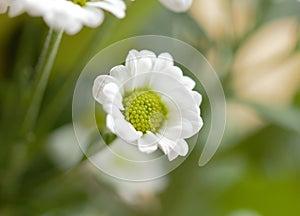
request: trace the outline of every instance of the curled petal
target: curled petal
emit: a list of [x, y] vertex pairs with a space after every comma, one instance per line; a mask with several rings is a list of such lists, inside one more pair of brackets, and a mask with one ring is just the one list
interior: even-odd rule
[[151, 132], [149, 130], [146, 134], [141, 137], [138, 141], [138, 147], [141, 152], [150, 153], [151, 153], [157, 150], [158, 146], [158, 137]]
[[103, 89], [103, 94], [105, 95], [106, 99], [106, 100], [115, 105], [120, 109], [124, 109], [122, 102], [122, 97], [119, 91], [119, 87], [114, 83], [109, 83], [105, 85]]
[[120, 119], [115, 119], [114, 124], [114, 129], [116, 134], [120, 137], [127, 142], [133, 142], [137, 140], [142, 136], [142, 132], [138, 131], [136, 131], [134, 127], [128, 122], [123, 119], [119, 118]]
[[167, 138], [163, 136], [164, 137], [160, 137], [160, 139], [158, 143], [158, 144], [161, 149], [165, 154], [169, 154], [172, 149], [176, 146], [176, 142], [174, 142], [174, 141]]
[[181, 139], [177, 144], [170, 152], [168, 155], [169, 162], [170, 161], [171, 161], [175, 159], [178, 155], [182, 156], [186, 156], [188, 152], [188, 145], [185, 140]]
[[118, 85], [118, 79], [117, 81], [114, 77], [106, 75], [100, 75], [95, 79], [92, 90], [93, 95], [94, 99], [100, 103], [101, 104], [105, 103], [106, 99], [107, 101], [107, 97], [104, 93], [103, 90], [106, 85], [110, 83], [114, 83], [114, 84]]
[[108, 114], [106, 117], [106, 125], [109, 130], [113, 133], [116, 133], [114, 127], [115, 127], [114, 120], [112, 116]]
[[103, 107], [104, 111], [110, 115], [115, 118], [124, 118], [124, 117], [119, 108], [118, 109], [115, 105], [111, 104], [103, 104]]

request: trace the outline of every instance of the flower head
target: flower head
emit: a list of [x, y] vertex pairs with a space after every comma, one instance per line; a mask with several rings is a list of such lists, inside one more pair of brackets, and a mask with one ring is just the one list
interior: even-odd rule
[[75, 34], [81, 30], [84, 25], [94, 28], [98, 26], [103, 22], [104, 18], [104, 14], [103, 10], [109, 11], [114, 15], [119, 18], [124, 18], [125, 14], [126, 4], [121, 0], [92, 0], [94, 1], [86, 0], [19, 0], [0, 0], [0, 13], [5, 13], [9, 5], [9, 16], [12, 17], [19, 15], [25, 12], [32, 16], [42, 16], [45, 22], [51, 27], [55, 29], [62, 30], [69, 34]]
[[202, 98], [200, 94], [192, 90], [196, 84], [191, 78], [184, 76], [180, 68], [174, 65], [172, 56], [168, 53], [162, 53], [157, 57], [153, 52], [146, 50], [139, 51], [131, 50], [126, 59], [125, 65], [119, 65], [112, 68], [109, 75], [100, 75], [95, 79], [93, 89], [93, 95], [96, 101], [103, 105], [103, 107], [107, 114], [106, 123], [108, 128], [115, 134], [127, 142], [137, 144], [140, 151], [147, 153], [151, 153], [157, 150], [158, 146], [168, 157], [170, 161], [174, 159], [179, 155], [184, 156], [188, 153], [188, 145], [184, 139], [192, 136], [198, 132], [203, 124], [200, 114], [200, 105]]

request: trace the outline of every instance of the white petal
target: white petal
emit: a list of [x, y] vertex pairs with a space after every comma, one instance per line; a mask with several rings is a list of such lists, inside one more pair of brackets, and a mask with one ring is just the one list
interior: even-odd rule
[[19, 15], [25, 12], [26, 10], [24, 2], [12, 2], [12, 3], [9, 8], [8, 15], [10, 17], [14, 17]]
[[179, 67], [175, 66], [169, 66], [165, 68], [159, 71], [170, 75], [175, 79], [177, 80], [184, 85], [187, 89], [192, 90], [195, 86], [196, 85], [195, 81], [191, 78], [187, 76], [183, 76], [183, 72], [182, 71]]
[[105, 95], [104, 93], [103, 95], [103, 88], [104, 88], [106, 84], [110, 83], [114, 83], [118, 85], [118, 82], [114, 77], [106, 75], [101, 75], [97, 77], [96, 78], [93, 85], [92, 91], [94, 99], [100, 103], [101, 104], [103, 104], [107, 99]]
[[200, 118], [200, 114], [201, 113], [197, 112], [187, 109], [183, 109], [185, 110], [181, 110], [181, 118], [182, 118], [191, 123], [193, 127], [193, 131], [191, 132], [191, 136], [195, 134], [200, 130], [203, 125], [203, 121], [201, 117]]
[[168, 156], [168, 160], [171, 161], [177, 158], [179, 154], [176, 152], [172, 150], [171, 150], [167, 156]]
[[149, 58], [155, 60], [156, 58], [156, 56], [154, 52], [147, 50], [141, 50], [140, 53], [141, 56]]
[[154, 63], [156, 59], [155, 54], [152, 52], [147, 50], [143, 50], [139, 52], [135, 50], [131, 50], [127, 56], [125, 65], [128, 72], [127, 74], [132, 79], [127, 79], [127, 81], [124, 86], [124, 88], [129, 89], [133, 89], [139, 87], [147, 86], [149, 85], [149, 81], [152, 75], [152, 70]]
[[192, 93], [194, 100], [198, 107], [199, 105], [200, 107], [200, 105], [202, 101], [202, 95], [196, 91], [192, 91]]
[[107, 2], [108, 2], [113, 5], [114, 5], [119, 8], [123, 10], [126, 10], [126, 5], [123, 0], [103, 0]]
[[159, 92], [166, 95], [168, 98], [170, 93], [175, 89], [179, 88], [184, 90], [186, 93], [186, 88], [176, 79], [170, 74], [154, 72], [152, 72], [151, 75], [152, 75], [150, 80], [149, 82], [149, 86], [150, 86], [152, 90]]
[[150, 153], [151, 153], [157, 150], [158, 146], [158, 137], [151, 132], [148, 131], [148, 132], [141, 137], [138, 141], [138, 147], [141, 152]]
[[132, 89], [141, 87], [150, 86], [150, 81], [153, 74], [154, 73], [142, 73], [134, 76], [134, 77], [127, 81], [125, 85], [124, 86], [125, 89]]
[[135, 129], [130, 123], [123, 119], [119, 118], [120, 119], [115, 119], [115, 122], [114, 129], [117, 135], [123, 139], [128, 142], [133, 142], [137, 140], [142, 136], [142, 132], [138, 131], [135, 130]]
[[134, 76], [136, 74], [137, 68], [137, 63], [139, 52], [136, 50], [130, 50], [129, 53], [126, 58], [125, 65], [130, 73], [130, 77]]
[[[181, 138], [187, 138], [192, 136], [200, 130], [203, 125], [203, 121], [201, 117], [200, 116], [200, 109], [195, 109], [192, 107], [183, 107], [179, 104], [178, 103], [177, 107], [167, 101], [165, 103], [169, 111], [168, 115], [168, 119], [166, 123], [167, 127], [166, 130], [171, 129], [169, 130], [173, 130], [172, 127], [181, 127], [182, 124], [182, 134]], [[192, 126], [192, 130], [190, 130], [190, 125]], [[181, 128], [177, 128], [178, 131]]]
[[181, 80], [183, 84], [187, 89], [192, 90], [195, 86], [196, 84], [194, 80], [187, 76], [183, 76]]
[[106, 117], [106, 125], [109, 130], [113, 133], [116, 133], [114, 129], [115, 123], [114, 125], [114, 120], [112, 116], [108, 114]]
[[117, 119], [118, 118], [124, 118], [124, 116], [121, 112], [119, 108], [118, 108], [113, 104], [111, 104], [107, 103], [109, 104], [104, 104], [102, 105], [104, 110], [107, 114], [109, 114], [113, 117]]
[[[182, 138], [186, 138], [191, 136], [198, 132], [202, 128], [203, 122], [200, 116], [200, 108], [196, 103], [192, 95], [189, 94], [193, 91], [189, 91], [184, 87], [174, 89], [167, 94], [162, 96], [162, 99], [167, 108], [168, 112], [168, 119], [166, 123], [166, 129], [162, 128], [167, 131], [176, 130], [175, 127], [180, 127], [176, 129], [180, 130], [181, 125], [183, 127], [182, 132]], [[171, 132], [167, 134], [169, 138], [174, 137]], [[192, 132], [190, 129], [190, 125], [192, 125]]]
[[114, 83], [110, 83], [106, 84], [103, 88], [103, 92], [106, 97], [111, 99], [111, 101], [113, 101], [115, 96], [119, 91], [119, 89], [118, 85], [117, 85]]
[[172, 123], [172, 125], [169, 125], [167, 121], [166, 125], [167, 124], [166, 128], [162, 129], [160, 132], [161, 135], [176, 142], [181, 139], [184, 138], [188, 138], [194, 135], [195, 134], [194, 129], [193, 123], [183, 118], [182, 119], [176, 122], [176, 124]]
[[[193, 131], [191, 132], [191, 136], [195, 135], [202, 127], [203, 126], [203, 122], [202, 118], [198, 115], [192, 114], [194, 115], [189, 116], [185, 115], [184, 118], [191, 123], [193, 127]], [[192, 116], [193, 118], [191, 121]]]
[[125, 64], [129, 72], [130, 71], [131, 72], [130, 75], [133, 76], [138, 74], [152, 71], [152, 68], [156, 59], [156, 57], [154, 53], [150, 51], [146, 50], [141, 50], [143, 51], [139, 52], [135, 50], [131, 50], [128, 55], [126, 59], [126, 63]]
[[120, 65], [113, 67], [110, 72], [110, 75], [117, 79], [120, 83], [124, 83], [126, 81], [130, 78], [130, 74], [127, 69], [128, 68], [123, 65]]
[[170, 75], [179, 81], [181, 81], [182, 77], [183, 77], [183, 73], [181, 69], [179, 67], [175, 66], [172, 66], [168, 67], [161, 71], [163, 72]]
[[107, 83], [103, 88], [103, 96], [104, 94], [106, 98], [105, 98], [107, 102], [111, 103], [117, 106], [118, 108], [123, 110], [124, 108], [122, 102], [122, 97], [120, 93], [118, 85], [114, 83]]
[[176, 146], [176, 142], [165, 137], [160, 137], [160, 139], [158, 143], [158, 144], [161, 149], [165, 154], [169, 154], [172, 149]]
[[91, 7], [83, 7], [83, 16], [82, 20], [85, 25], [91, 27], [95, 28], [96, 27], [100, 25], [104, 20], [104, 12], [95, 8]]
[[175, 159], [178, 155], [182, 156], [186, 156], [186, 155], [188, 152], [188, 145], [185, 140], [181, 139], [174, 148], [175, 149], [172, 149], [168, 155], [169, 162], [170, 161], [171, 161]]
[[125, 17], [125, 11], [126, 5], [121, 1], [114, 1], [119, 3], [115, 5], [113, 1], [107, 1], [107, 0], [105, 1], [87, 2], [86, 1], [86, 5], [93, 7], [97, 7], [105, 10], [108, 11], [120, 19]]
[[177, 152], [180, 156], [186, 156], [188, 152], [188, 146], [187, 142], [183, 139], [181, 139], [174, 148], [173, 151]]
[[148, 57], [140, 56], [138, 60], [137, 61], [137, 73], [141, 73], [150, 72], [152, 69], [153, 63], [153, 59], [152, 59]]
[[168, 53], [163, 53], [159, 55], [155, 63], [153, 70], [155, 72], [159, 72], [167, 68], [168, 67], [173, 66], [174, 62], [173, 64], [173, 57]]
[[[84, 17], [84, 10], [80, 6], [75, 4], [70, 1], [59, 1], [55, 0], [50, 5], [47, 0], [38, 1], [40, 5], [31, 3], [31, 4], [27, 6], [31, 9], [27, 11], [30, 15], [35, 16], [42, 16], [47, 25], [53, 28], [58, 30], [62, 29], [68, 34], [75, 34], [80, 31], [83, 25], [82, 20]], [[46, 7], [49, 6], [49, 8]]]
[[[184, 112], [186, 112], [185, 108], [180, 108], [178, 104], [177, 105], [173, 102], [175, 101], [166, 100], [165, 97], [162, 97], [163, 101], [167, 108], [168, 112], [168, 118], [164, 125], [164, 127], [160, 130], [160, 134], [162, 134], [168, 138], [175, 140], [177, 140], [180, 138], [186, 138], [192, 136], [190, 135], [194, 133], [194, 128], [193, 124], [188, 117], [190, 116], [186, 116], [185, 116]], [[195, 115], [190, 117], [192, 117], [197, 118], [198, 114], [194, 112], [190, 113], [189, 114], [189, 115], [193, 114]]]
[[171, 10], [175, 12], [182, 12], [186, 11], [191, 7], [192, 1], [193, 0], [160, 0], [161, 3], [166, 7]]
[[143, 50], [139, 52], [139, 55], [137, 63], [137, 73], [143, 73], [152, 71], [152, 67], [154, 66], [154, 62], [156, 61], [156, 54], [151, 51], [145, 50]]
[[185, 87], [181, 86], [182, 87], [174, 88], [173, 87], [172, 91], [168, 91], [167, 94], [167, 96], [182, 110], [182, 114], [184, 114], [185, 110], [191, 110], [189, 111], [200, 113], [200, 110], [196, 103], [195, 102], [192, 93], [191, 93], [192, 91], [187, 90]]

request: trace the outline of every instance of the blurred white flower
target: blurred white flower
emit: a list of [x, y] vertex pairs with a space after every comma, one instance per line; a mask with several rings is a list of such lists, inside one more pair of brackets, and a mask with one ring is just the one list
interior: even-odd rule
[[184, 139], [191, 137], [199, 131], [203, 124], [200, 114], [200, 106], [202, 98], [200, 94], [191, 90], [195, 87], [195, 83], [191, 78], [184, 76], [180, 68], [174, 65], [172, 56], [168, 53], [162, 53], [157, 57], [153, 52], [146, 50], [141, 51], [131, 50], [126, 59], [125, 65], [119, 65], [111, 69], [110, 75], [102, 75], [97, 77], [94, 82], [93, 91], [93, 95], [96, 101], [103, 105], [104, 110], [107, 112], [107, 127], [115, 134], [127, 142], [137, 144], [140, 152], [151, 153], [156, 151], [158, 147], [167, 155], [169, 160], [175, 159], [178, 155], [185, 156], [188, 152], [188, 145]]
[[175, 12], [182, 12], [186, 11], [191, 7], [192, 1], [193, 0], [160, 0], [161, 3], [166, 7], [171, 10]]
[[[148, 160], [153, 160], [153, 156], [143, 154], [139, 155], [135, 146], [130, 145], [126, 143], [118, 138], [108, 146], [91, 157], [90, 160], [97, 164], [107, 167], [107, 170], [111, 170], [113, 174], [115, 172], [121, 173], [120, 172], [132, 175], [133, 176], [143, 176], [146, 174], [153, 173], [154, 177], [159, 171], [160, 173], [164, 169], [164, 165], [162, 161], [158, 164], [148, 163], [147, 169], [142, 168], [138, 165], [135, 166], [130, 160], [122, 160], [125, 158], [133, 158], [142, 160], [144, 162]], [[118, 179], [112, 176], [112, 177], [102, 173], [93, 166], [89, 165], [88, 167], [103, 181], [113, 186], [113, 187], [122, 199], [129, 204], [133, 204], [144, 205], [148, 204], [154, 200], [156, 194], [162, 191], [166, 188], [168, 181], [167, 176], [161, 177], [157, 179], [150, 180], [139, 182], [132, 182]]]
[[[63, 170], [69, 169], [73, 167], [79, 163], [83, 156], [83, 153], [79, 146], [77, 142], [76, 136], [72, 124], [70, 124], [61, 127], [55, 130], [48, 138], [46, 148], [49, 154], [53, 161], [57, 166]], [[81, 144], [82, 148], [88, 146], [88, 137], [86, 136], [83, 128], [79, 132], [78, 127], [76, 132], [81, 133], [81, 137], [85, 136], [85, 142]]]
[[0, 0], [0, 15], [2, 13], [6, 13], [7, 10], [10, 3], [10, 1], [8, 0]]
[[198, 0], [194, 1], [190, 11], [193, 18], [200, 24], [210, 37], [218, 41], [230, 40], [242, 37], [246, 33], [253, 27], [255, 22], [258, 4], [258, 1], [238, 0]]
[[[158, 200], [155, 195], [166, 188], [168, 181], [167, 176], [156, 179], [142, 182], [130, 182], [111, 177], [101, 172], [93, 165], [88, 161], [82, 164], [83, 169], [94, 175], [98, 178], [112, 186], [120, 197], [129, 204], [140, 205], [144, 206], [150, 203], [151, 205]], [[126, 164], [127, 160], [121, 160], [123, 158], [133, 158], [145, 161], [154, 159], [149, 155], [138, 155], [137, 150], [134, 146], [126, 144], [122, 139], [117, 139], [108, 146], [90, 157], [94, 163], [100, 163], [105, 166], [110, 170], [130, 174], [133, 176], [144, 176], [146, 172], [147, 174], [151, 173], [155, 176], [164, 169], [164, 165], [162, 161], [158, 167], [150, 162], [146, 169], [142, 169], [138, 165], [136, 166], [132, 163]], [[80, 148], [72, 124], [68, 124], [57, 129], [48, 137], [46, 148], [50, 157], [57, 166], [58, 167], [63, 170], [68, 170], [79, 164], [84, 154]], [[81, 147], [85, 149], [89, 146], [90, 142], [87, 131], [82, 127], [77, 127], [76, 132], [81, 138], [84, 137], [81, 141]], [[121, 158], [119, 163], [117, 155], [122, 157]]]
[[299, 40], [299, 24], [296, 18], [291, 17], [281, 19], [272, 21], [267, 23], [249, 38], [238, 50], [232, 66], [233, 76], [233, 87], [237, 95], [241, 98], [258, 103], [266, 105], [277, 105], [284, 106], [290, 104], [296, 91], [299, 87], [300, 83], [300, 54], [295, 48]]
[[90, 27], [94, 28], [98, 26], [103, 22], [104, 18], [104, 10], [108, 11], [115, 15], [116, 17], [121, 18], [125, 17], [126, 4], [121, 0], [97, 0], [93, 1], [83, 0], [71, 0], [73, 1], [64, 0], [0, 0], [0, 8], [4, 8], [0, 12], [5, 12], [7, 4], [9, 7], [9, 16], [12, 17], [17, 16], [25, 12], [32, 16], [42, 16], [47, 25], [52, 28], [59, 30], [63, 30], [69, 34], [75, 34], [79, 32], [84, 25]]

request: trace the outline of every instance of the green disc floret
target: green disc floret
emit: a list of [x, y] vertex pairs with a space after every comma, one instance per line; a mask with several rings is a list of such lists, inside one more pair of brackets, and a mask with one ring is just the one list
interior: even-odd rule
[[71, 0], [72, 2], [81, 6], [84, 6], [88, 0]]
[[146, 133], [147, 131], [156, 132], [161, 128], [163, 124], [166, 119], [167, 113], [168, 113], [166, 107], [162, 101], [160, 95], [156, 93], [149, 88], [138, 88], [131, 91], [125, 92], [123, 99], [124, 110], [123, 114], [124, 114], [126, 120], [132, 124], [136, 130], [141, 132]]

